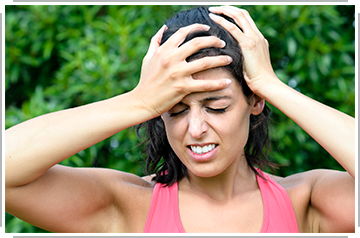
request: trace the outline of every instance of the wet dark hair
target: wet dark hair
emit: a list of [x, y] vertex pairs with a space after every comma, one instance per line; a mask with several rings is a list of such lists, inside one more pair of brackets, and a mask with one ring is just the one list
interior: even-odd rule
[[[225, 41], [227, 45], [223, 48], [208, 48], [202, 49], [187, 58], [187, 62], [209, 56], [227, 55], [231, 56], [233, 60], [229, 66], [220, 67], [232, 74], [241, 87], [244, 94], [249, 103], [253, 93], [245, 82], [243, 74], [243, 56], [238, 42], [233, 38], [229, 32], [210, 19], [208, 7], [200, 7], [189, 10], [180, 12], [165, 23], [168, 28], [163, 35], [161, 45], [180, 28], [196, 23], [204, 24], [210, 26], [210, 30], [206, 31], [199, 31], [191, 33], [185, 39], [184, 43], [196, 37], [211, 36], [215, 36]], [[167, 138], [165, 126], [160, 116], [136, 126], [136, 132], [141, 137], [140, 129], [144, 128], [145, 138], [146, 136], [144, 153], [146, 157], [144, 167], [146, 174], [155, 174], [153, 181], [164, 184], [170, 185], [187, 175], [187, 169], [177, 156], [171, 147]], [[272, 169], [276, 167], [267, 157], [268, 150], [270, 146], [269, 138], [268, 121], [271, 111], [266, 104], [263, 110], [259, 115], [250, 115], [250, 122], [249, 134], [245, 150], [245, 155], [247, 162], [250, 167], [257, 175], [261, 176], [254, 166], [256, 166], [262, 170], [267, 167]], [[223, 15], [226, 19], [235, 24], [234, 20]]]

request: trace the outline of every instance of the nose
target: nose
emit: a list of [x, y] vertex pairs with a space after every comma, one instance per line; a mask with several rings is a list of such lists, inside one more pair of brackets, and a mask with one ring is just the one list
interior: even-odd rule
[[199, 109], [199, 111], [194, 111], [189, 113], [189, 125], [188, 130], [191, 136], [196, 139], [200, 139], [203, 135], [205, 135], [208, 130], [208, 125], [202, 114]]

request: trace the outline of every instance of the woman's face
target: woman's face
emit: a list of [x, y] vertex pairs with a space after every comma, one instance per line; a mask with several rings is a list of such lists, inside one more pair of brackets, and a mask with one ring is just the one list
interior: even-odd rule
[[241, 159], [244, 155], [244, 147], [248, 139], [250, 114], [258, 114], [261, 107], [260, 103], [253, 96], [248, 102], [243, 94], [241, 87], [236, 81], [231, 74], [221, 68], [217, 68], [200, 72], [193, 75], [194, 79], [225, 79], [229, 78], [233, 81], [228, 87], [222, 90], [210, 92], [194, 93], [188, 95], [180, 102], [162, 116], [166, 129], [167, 136], [170, 144], [175, 153], [190, 172], [197, 176], [204, 177], [212, 177], [221, 173], [235, 161]]

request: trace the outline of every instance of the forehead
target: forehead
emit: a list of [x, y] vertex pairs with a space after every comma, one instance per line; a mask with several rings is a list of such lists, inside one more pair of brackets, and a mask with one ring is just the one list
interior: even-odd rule
[[209, 69], [202, 71], [201, 71], [192, 75], [194, 79], [212, 79], [225, 78], [229, 78], [234, 79], [234, 78], [231, 73], [224, 69], [225, 68], [217, 68]]
[[209, 103], [218, 101], [229, 102], [234, 101], [236, 97], [234, 93], [230, 90], [219, 90], [219, 91], [197, 93], [194, 93], [190, 94], [183, 98], [183, 100], [178, 104], [184, 104], [189, 105], [195, 103]]
[[199, 72], [195, 74], [193, 74], [193, 78], [196, 80], [206, 80], [227, 79], [231, 79], [232, 83], [226, 88], [221, 90], [211, 91], [204, 92], [192, 93], [186, 96], [183, 100], [184, 101], [194, 100], [199, 101], [209, 98], [214, 99], [212, 100], [221, 99], [223, 100], [227, 99], [227, 100], [236, 98], [237, 96], [242, 95], [242, 92], [241, 87], [237, 81], [230, 73], [225, 70], [221, 68], [214, 68], [216, 69], [211, 69]]

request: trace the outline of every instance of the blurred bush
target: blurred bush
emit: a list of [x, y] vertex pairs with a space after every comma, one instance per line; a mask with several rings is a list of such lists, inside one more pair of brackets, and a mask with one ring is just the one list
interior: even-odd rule
[[[355, 117], [355, 47], [354, 6], [253, 6], [248, 9], [262, 32], [269, 41], [272, 63], [278, 77], [290, 86], [314, 99], [326, 104], [350, 115]], [[272, 129], [273, 149], [272, 157], [281, 164], [288, 165], [278, 171], [279, 175], [284, 176], [316, 168], [342, 169], [340, 165], [316, 142], [290, 119], [273, 107], [273, 125]]]
[[[5, 5], [5, 14], [5, 127], [8, 128], [23, 121], [50, 112], [82, 105], [111, 97], [129, 91], [135, 87], [139, 78], [142, 59], [146, 52], [151, 38], [163, 24], [165, 20], [180, 10], [188, 9], [190, 6], [51, 6], [39, 5], [35, 6]], [[279, 78], [294, 88], [311, 97], [355, 117], [355, 51], [354, 6], [315, 6], [241, 6], [249, 11], [260, 30], [269, 41], [272, 63]], [[277, 173], [282, 176], [315, 168], [325, 168], [342, 169], [334, 159], [300, 128], [275, 108], [272, 107], [273, 115], [272, 139], [273, 151], [270, 156], [279, 163], [285, 165]], [[64, 161], [63, 165], [78, 166], [107, 167], [143, 175], [140, 157], [139, 141], [132, 129], [128, 129], [79, 153]], [[6, 213], [6, 232], [44, 232]]]

